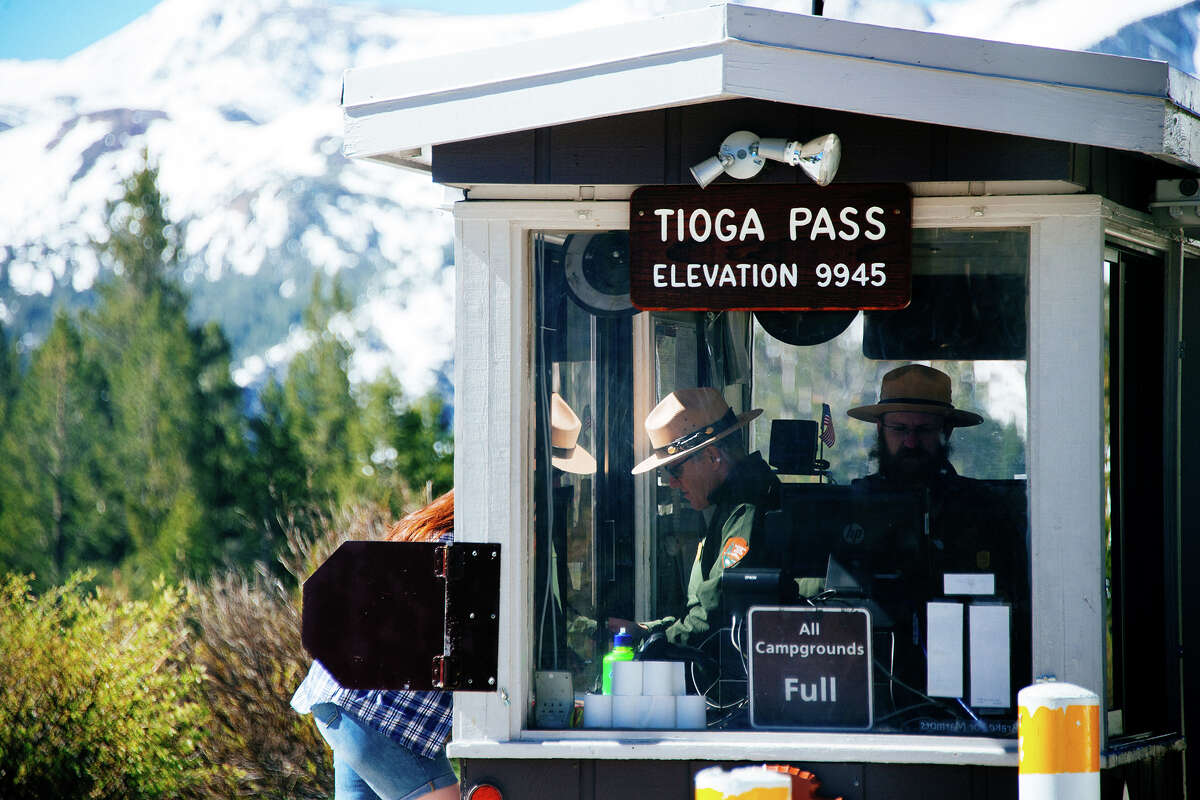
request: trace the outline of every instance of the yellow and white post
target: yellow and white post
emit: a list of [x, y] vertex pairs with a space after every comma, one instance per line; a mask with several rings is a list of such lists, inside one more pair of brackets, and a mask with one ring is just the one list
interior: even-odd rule
[[1073, 684], [1044, 681], [1024, 688], [1018, 694], [1019, 799], [1025, 800], [1100, 800], [1099, 754], [1100, 736], [1098, 695]]

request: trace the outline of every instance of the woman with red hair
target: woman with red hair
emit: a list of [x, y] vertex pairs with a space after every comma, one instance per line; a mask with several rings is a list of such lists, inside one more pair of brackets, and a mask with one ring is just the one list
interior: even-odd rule
[[[451, 729], [451, 693], [442, 691], [353, 690], [342, 687], [318, 661], [314, 661], [309, 673], [292, 698], [292, 707], [300, 713], [311, 713], [320, 732], [333, 750], [335, 775], [335, 800], [458, 800], [458, 781], [443, 750]], [[454, 521], [453, 489], [419, 510], [407, 515], [392, 527], [385, 540], [405, 542], [452, 541]]]

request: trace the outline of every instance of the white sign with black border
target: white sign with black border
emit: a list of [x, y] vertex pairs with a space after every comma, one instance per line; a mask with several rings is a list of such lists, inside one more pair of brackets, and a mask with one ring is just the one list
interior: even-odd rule
[[873, 724], [871, 625], [869, 613], [866, 608], [755, 606], [748, 613], [749, 679], [750, 713], [752, 727], [776, 729], [869, 730]]

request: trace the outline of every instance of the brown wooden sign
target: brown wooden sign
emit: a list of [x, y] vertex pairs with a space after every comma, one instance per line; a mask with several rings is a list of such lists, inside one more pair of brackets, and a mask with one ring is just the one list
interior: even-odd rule
[[704, 189], [682, 186], [653, 186], [636, 189], [630, 202], [630, 288], [633, 304], [642, 310], [754, 310], [899, 309], [908, 305], [911, 294], [912, 196], [905, 184], [849, 184], [824, 187], [787, 185], [721, 185]]

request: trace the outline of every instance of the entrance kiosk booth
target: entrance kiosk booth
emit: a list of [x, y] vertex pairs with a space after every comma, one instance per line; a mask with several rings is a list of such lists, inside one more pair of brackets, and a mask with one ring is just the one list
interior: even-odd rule
[[[1103, 796], [1181, 798], [1200, 761], [1184, 744], [1200, 704], [1200, 670], [1184, 668], [1199, 642], [1200, 599], [1186, 578], [1199, 567], [1200, 375], [1190, 341], [1200, 341], [1200, 189], [1200, 82], [1163, 63], [952, 37], [725, 4], [668, 17], [441, 58], [347, 71], [343, 95], [346, 155], [421, 171], [454, 190], [456, 282], [455, 449], [457, 541], [501, 544], [498, 659], [494, 690], [456, 695], [451, 756], [461, 760], [464, 795], [487, 783], [507, 798], [692, 797], [694, 774], [705, 766], [774, 763], [813, 772], [828, 798], [1016, 797], [1018, 753], [1016, 691], [1040, 678], [1076, 684], [1099, 696]], [[611, 620], [658, 620], [684, 611], [707, 520], [664, 469], [631, 474], [654, 451], [642, 422], [675, 389], [715, 387], [736, 414], [764, 409], [743, 431], [745, 449], [760, 452], [782, 481], [781, 500], [726, 571], [719, 628], [684, 652], [683, 685], [597, 700]], [[952, 404], [982, 419], [952, 431], [949, 461], [980, 495], [948, 523], [924, 496], [846, 511], [860, 478], [877, 470], [879, 427], [846, 412], [877, 403], [884, 374], [909, 362], [930, 365], [951, 378]], [[703, 695], [701, 717], [661, 705], [664, 695]], [[833, 679], [839, 643], [857, 653], [855, 678]], [[559, 469], [571, 446], [593, 456], [595, 469]], [[558, 440], [560, 400], [576, 438]], [[965, 563], [938, 562], [965, 546]]]

